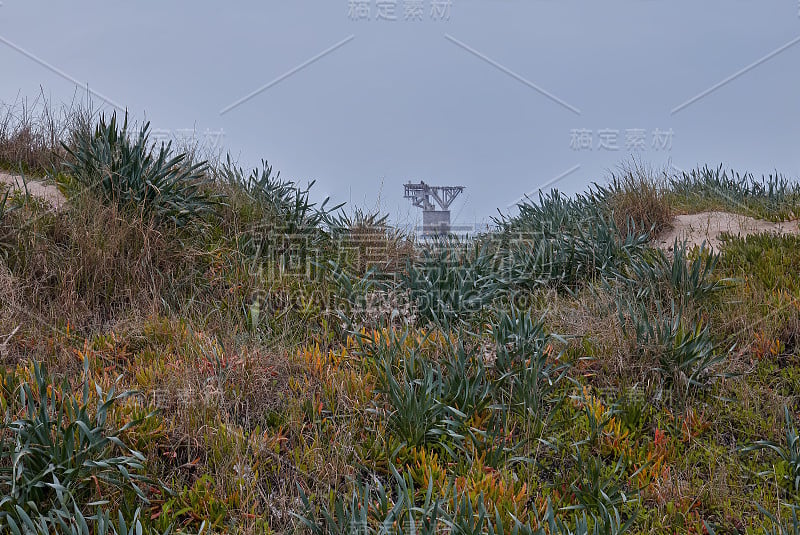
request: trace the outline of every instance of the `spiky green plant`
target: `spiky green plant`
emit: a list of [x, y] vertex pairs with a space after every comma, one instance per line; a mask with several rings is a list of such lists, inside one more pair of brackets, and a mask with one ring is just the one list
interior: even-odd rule
[[448, 325], [454, 322], [468, 321], [501, 295], [502, 289], [497, 276], [496, 257], [486, 246], [461, 243], [454, 237], [434, 242], [424, 247], [419, 261], [409, 260], [405, 271], [400, 276], [400, 286], [408, 291], [417, 308], [422, 319], [442, 325]]
[[649, 238], [647, 231], [620, 232], [602, 195], [595, 191], [569, 198], [554, 190], [547, 194], [541, 193], [537, 202], [529, 200], [518, 205], [520, 213], [515, 217], [495, 219], [504, 250], [509, 251], [505, 258], [504, 273], [510, 284], [516, 287], [554, 286], [558, 288], [573, 288], [582, 283], [601, 277], [617, 277], [632, 260], [643, 253]]
[[763, 450], [769, 450], [778, 455], [779, 459], [773, 470], [762, 472], [761, 475], [777, 477], [783, 489], [792, 495], [800, 494], [800, 437], [795, 423], [787, 406], [784, 406], [784, 443], [767, 440], [760, 440], [749, 446], [742, 448], [744, 452]]
[[34, 518], [24, 512], [22, 508], [18, 508], [19, 520], [9, 519], [8, 531], [13, 535], [49, 535], [56, 533], [64, 535], [168, 535], [173, 532], [172, 526], [161, 532], [151, 528], [146, 528], [141, 519], [141, 509], [137, 509], [131, 517], [126, 518], [122, 511], [118, 511], [116, 520], [109, 512], [99, 509], [95, 515], [86, 515], [76, 506], [62, 502], [60, 507]]
[[302, 489], [298, 489], [306, 512], [291, 514], [307, 529], [315, 535], [349, 535], [353, 534], [374, 535], [386, 533], [424, 535], [433, 535], [440, 532], [441, 522], [444, 512], [441, 498], [435, 495], [432, 480], [426, 489], [416, 490], [412, 478], [400, 474], [394, 466], [390, 465], [390, 470], [394, 485], [389, 490], [377, 477], [375, 484], [354, 482], [351, 492], [336, 494], [331, 493], [329, 503], [320, 503], [316, 513], [314, 505]]
[[670, 296], [668, 306], [663, 306], [659, 300], [653, 300], [652, 295], [645, 292], [632, 293], [629, 288], [615, 294], [618, 317], [624, 332], [629, 333], [632, 326], [638, 346], [642, 353], [654, 355], [657, 361], [653, 369], [659, 373], [669, 385], [675, 386], [683, 398], [692, 389], [706, 386], [714, 368], [726, 360], [728, 352], [716, 350], [708, 324], [695, 315], [686, 313], [684, 308], [676, 298]]
[[577, 502], [574, 506], [565, 506], [564, 510], [570, 511], [574, 510], [589, 514], [595, 526], [600, 526], [600, 533], [620, 533], [628, 530], [633, 523], [637, 515], [635, 510], [623, 524], [621, 520], [620, 509], [636, 502], [638, 498], [635, 494], [628, 496], [618, 481], [623, 477], [623, 459], [619, 460], [609, 471], [600, 458], [594, 457], [587, 459], [579, 453], [573, 457], [581, 475], [572, 483], [570, 488]]
[[733, 281], [729, 278], [716, 279], [713, 275], [721, 255], [712, 251], [704, 244], [693, 255], [685, 242], [675, 239], [670, 255], [659, 248], [639, 257], [632, 263], [626, 276], [617, 278], [639, 293], [644, 292], [657, 298], [666, 298], [671, 293], [682, 306], [698, 302], [730, 286]]
[[635, 514], [624, 521], [615, 506], [611, 506], [607, 520], [589, 515], [585, 511], [565, 518], [558, 518], [549, 498], [544, 516], [532, 526], [531, 521], [506, 514], [488, 505], [483, 495], [471, 496], [461, 491], [452, 483], [445, 488], [443, 495], [437, 495], [431, 481], [426, 489], [415, 490], [412, 479], [400, 475], [394, 467], [390, 466], [395, 485], [389, 490], [377, 479], [374, 485], [355, 482], [350, 492], [336, 494], [332, 492], [329, 501], [316, 504], [300, 489], [304, 512], [291, 514], [313, 535], [376, 535], [390, 533], [398, 535], [431, 535], [444, 532], [457, 534], [504, 535], [621, 535], [631, 528]]
[[466, 493], [455, 493], [454, 497], [453, 512], [444, 522], [451, 532], [466, 535], [481, 535], [487, 531], [492, 519], [492, 512], [487, 509], [483, 495], [479, 495], [476, 501], [478, 503], [473, 503], [473, 498]]
[[132, 396], [133, 392], [117, 393], [114, 387], [105, 393], [97, 385], [92, 393], [86, 363], [81, 395], [73, 395], [68, 383], [58, 385], [41, 365], [34, 363], [31, 369], [31, 380], [21, 377], [15, 372], [1, 371], [3, 403], [14, 419], [5, 419], [0, 426], [0, 490], [4, 496], [0, 500], [0, 525], [18, 523], [28, 515], [62, 509], [65, 503], [69, 506], [68, 515], [74, 507], [83, 508], [98, 483], [122, 493], [130, 492], [145, 501], [145, 496], [138, 483], [147, 480], [142, 476], [144, 456], [126, 445], [121, 437], [124, 432], [140, 423], [141, 419], [132, 420], [121, 428], [110, 427], [109, 415], [114, 406]]
[[497, 320], [492, 326], [492, 335], [494, 339], [496, 354], [495, 367], [498, 386], [496, 402], [523, 417], [528, 422], [533, 424], [538, 434], [550, 420], [555, 406], [564, 401], [564, 396], [558, 394], [558, 390], [570, 367], [568, 363], [563, 362], [550, 343], [557, 339], [545, 332], [543, 319], [534, 322], [529, 312], [521, 312], [512, 307], [510, 312], [500, 311]]
[[412, 349], [400, 357], [382, 360], [377, 391], [386, 397], [386, 409], [375, 409], [379, 415], [386, 411], [387, 428], [391, 436], [399, 442], [410, 448], [433, 442], [439, 443], [449, 435], [452, 428], [457, 427], [457, 421], [466, 418], [464, 414], [443, 402], [444, 384], [441, 369]]
[[689, 325], [676, 314], [671, 323], [667, 321], [663, 322], [656, 327], [658, 339], [662, 346], [658, 369], [665, 377], [673, 379], [676, 383], [685, 382], [686, 386], [704, 386], [705, 378], [712, 366], [724, 360], [724, 355], [715, 355], [714, 350], [714, 345], [707, 325], [700, 321]]
[[[304, 264], [310, 253], [318, 249], [329, 237], [325, 228], [333, 219], [332, 213], [341, 208], [344, 204], [328, 207], [329, 199], [325, 199], [319, 205], [311, 200], [311, 191], [314, 181], [303, 187], [293, 181], [281, 179], [280, 172], [275, 173], [267, 161], [262, 161], [262, 166], [247, 173], [241, 168], [234, 165], [228, 155], [227, 161], [220, 170], [222, 180], [244, 192], [251, 204], [250, 225], [237, 237], [240, 249], [251, 256], [265, 257], [282, 262], [282, 267], [288, 267], [290, 262]], [[311, 258], [317, 262], [321, 259]]]
[[[758, 503], [758, 509], [763, 515], [767, 517], [769, 524], [763, 524], [762, 527], [764, 535], [800, 535], [800, 517], [797, 510], [800, 510], [800, 505], [794, 504], [787, 504], [786, 507], [790, 509], [790, 517], [788, 522], [784, 523], [781, 519], [770, 513]], [[713, 531], [709, 530], [710, 535], [716, 535]]]
[[117, 205], [124, 210], [134, 210], [148, 217], [182, 226], [211, 212], [215, 202], [203, 188], [207, 167], [205, 162], [191, 164], [186, 153], [173, 154], [171, 143], [157, 148], [149, 140], [149, 122], [142, 126], [137, 135], [133, 135], [129, 130], [127, 113], [121, 126], [115, 112], [109, 120], [101, 116], [97, 125], [84, 124], [74, 131], [71, 143], [63, 144], [68, 156], [65, 162], [65, 172], [83, 187], [95, 193], [103, 202]]
[[352, 271], [347, 264], [342, 265], [332, 259], [317, 265], [329, 283], [332, 291], [332, 300], [337, 307], [346, 327], [353, 328], [351, 316], [346, 315], [356, 306], [367, 307], [366, 299], [369, 292], [379, 286], [379, 279], [380, 275], [375, 268], [370, 268], [363, 274], [357, 274]]
[[468, 348], [464, 341], [467, 335], [462, 334], [455, 343], [448, 344], [444, 368], [444, 380], [442, 398], [449, 405], [468, 416], [479, 413], [488, 408], [492, 401], [492, 386], [487, 374], [483, 358], [472, 349]]

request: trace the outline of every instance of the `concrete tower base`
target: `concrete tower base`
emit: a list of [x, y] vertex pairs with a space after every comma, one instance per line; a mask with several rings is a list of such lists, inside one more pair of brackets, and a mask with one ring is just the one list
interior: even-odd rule
[[426, 235], [439, 235], [448, 234], [450, 231], [450, 210], [423, 210], [423, 233]]

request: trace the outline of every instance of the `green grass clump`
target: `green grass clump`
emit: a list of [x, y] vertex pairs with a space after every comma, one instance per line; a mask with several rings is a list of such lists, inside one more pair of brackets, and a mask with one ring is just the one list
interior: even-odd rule
[[487, 246], [460, 244], [456, 238], [424, 246], [419, 259], [408, 259], [406, 268], [399, 276], [399, 286], [408, 292], [410, 297], [415, 303], [421, 317], [427, 321], [438, 321], [448, 323], [473, 317], [494, 300], [500, 297], [504, 290], [502, 280], [497, 277], [497, 270], [492, 265], [497, 259]]
[[672, 204], [679, 210], [691, 212], [710, 210], [721, 210], [767, 220], [776, 221], [794, 220], [800, 217], [800, 184], [780, 174], [771, 174], [757, 179], [752, 173], [740, 173], [733, 170], [724, 170], [721, 164], [718, 168], [705, 167], [681, 173], [670, 179], [668, 195]]
[[742, 238], [728, 236], [724, 253], [722, 257], [722, 268], [731, 271], [740, 277], [746, 276], [750, 279], [755, 279], [768, 291], [784, 291], [797, 295], [800, 290], [800, 281], [795, 275], [794, 269], [800, 261], [800, 235], [779, 235], [767, 233], [752, 235]]

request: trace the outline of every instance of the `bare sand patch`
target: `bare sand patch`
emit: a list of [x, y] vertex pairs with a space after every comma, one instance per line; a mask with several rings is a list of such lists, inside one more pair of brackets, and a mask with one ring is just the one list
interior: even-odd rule
[[789, 234], [800, 234], [800, 220], [781, 222], [771, 222], [750, 217], [721, 211], [710, 211], [693, 214], [679, 215], [672, 220], [672, 229], [663, 232], [656, 240], [658, 246], [665, 249], [671, 249], [676, 239], [685, 240], [690, 248], [695, 245], [700, 245], [704, 242], [713, 249], [719, 250], [722, 245], [720, 237], [724, 232], [734, 236], [745, 236], [762, 233]]
[[66, 200], [63, 195], [56, 186], [46, 184], [39, 180], [27, 178], [24, 181], [22, 176], [0, 172], [0, 184], [6, 184], [11, 188], [23, 191], [27, 190], [30, 195], [40, 198], [46, 201], [55, 209], [60, 208]]

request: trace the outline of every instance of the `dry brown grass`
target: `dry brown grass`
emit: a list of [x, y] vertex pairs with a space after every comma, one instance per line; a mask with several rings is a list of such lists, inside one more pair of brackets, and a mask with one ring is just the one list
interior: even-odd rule
[[29, 173], [40, 176], [48, 173], [60, 164], [64, 153], [61, 143], [67, 140], [71, 130], [88, 112], [75, 101], [55, 108], [43, 91], [34, 99], [18, 98], [14, 103], [0, 103], [0, 168], [5, 168], [11, 171]]
[[178, 272], [185, 269], [180, 249], [172, 238], [145, 221], [122, 217], [114, 207], [107, 207], [87, 200], [64, 211], [44, 214], [39, 207], [24, 207], [11, 215], [17, 222], [12, 231], [14, 240], [9, 250], [8, 265], [20, 281], [28, 309], [36, 310], [46, 321], [69, 321], [73, 327], [98, 327], [107, 323], [122, 312], [133, 309], [155, 313], [162, 296], [174, 291], [182, 278]]
[[[634, 343], [626, 336], [619, 324], [612, 296], [605, 292], [601, 292], [591, 289], [585, 289], [573, 296], [560, 294], [551, 290], [543, 298], [546, 305], [548, 324], [553, 332], [569, 336], [569, 350], [580, 358], [575, 367], [576, 373], [592, 378], [593, 385], [601, 389], [610, 388], [624, 388], [635, 385], [641, 386], [651, 375], [651, 366], [637, 357]], [[623, 378], [627, 383], [619, 384]]]
[[658, 173], [652, 168], [635, 160], [620, 165], [617, 173], [612, 176], [612, 193], [610, 202], [615, 222], [618, 228], [623, 232], [635, 230], [639, 232], [652, 230], [652, 237], [658, 236], [662, 231], [670, 228], [673, 214], [668, 201], [666, 193], [665, 173]]
[[398, 231], [384, 224], [373, 224], [361, 221], [352, 225], [341, 245], [354, 252], [356, 257], [353, 262], [352, 266], [356, 273], [361, 274], [374, 267], [384, 273], [396, 273], [404, 269], [407, 260], [414, 255], [413, 243]]
[[61, 210], [54, 211], [42, 203], [27, 201], [5, 217], [2, 230], [4, 252], [2, 285], [13, 287], [13, 292], [4, 292], [0, 309], [0, 333], [22, 326], [7, 348], [9, 357], [28, 358], [52, 355], [46, 340], [56, 332], [63, 331], [87, 337], [156, 316], [181, 317], [203, 329], [217, 330], [232, 339], [246, 332], [242, 305], [251, 295], [264, 294], [264, 281], [253, 276], [245, 258], [221, 244], [209, 247], [187, 231], [157, 225], [151, 221], [100, 203], [88, 193], [73, 197]]

